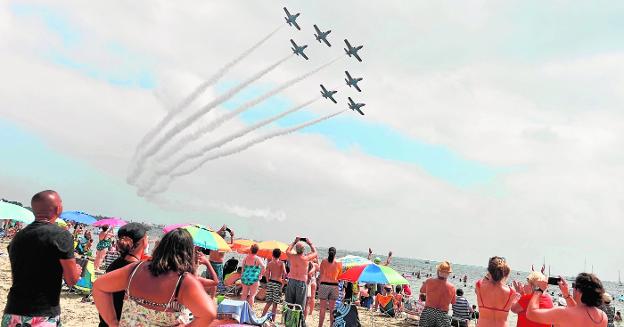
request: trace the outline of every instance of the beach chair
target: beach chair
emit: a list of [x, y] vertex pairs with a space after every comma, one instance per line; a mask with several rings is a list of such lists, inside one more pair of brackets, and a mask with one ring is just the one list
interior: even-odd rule
[[303, 308], [298, 304], [293, 304], [285, 302], [282, 308], [282, 322], [285, 327], [300, 327], [304, 326], [304, 319]]
[[91, 260], [87, 260], [83, 267], [82, 276], [73, 288], [79, 292], [83, 294], [90, 295], [92, 290], [93, 284], [95, 280], [95, 273], [94, 262]]

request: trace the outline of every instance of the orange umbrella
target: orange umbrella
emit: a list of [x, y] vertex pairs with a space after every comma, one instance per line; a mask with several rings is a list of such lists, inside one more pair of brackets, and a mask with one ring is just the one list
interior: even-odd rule
[[252, 241], [254, 240], [242, 239], [236, 239], [238, 240], [234, 240], [234, 241], [230, 246], [232, 250], [242, 254], [247, 253], [248, 253], [250, 246], [258, 242]]
[[288, 258], [285, 252], [289, 245], [279, 241], [271, 240], [269, 241], [265, 241], [258, 243], [259, 250], [258, 252], [258, 256], [268, 259], [272, 258], [272, 252], [275, 248], [279, 248], [282, 252], [280, 259], [285, 260]]

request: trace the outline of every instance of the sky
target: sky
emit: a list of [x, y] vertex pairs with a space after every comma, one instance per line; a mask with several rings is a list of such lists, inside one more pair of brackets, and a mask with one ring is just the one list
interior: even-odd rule
[[[554, 273], [573, 275], [583, 270], [586, 261], [603, 279], [616, 280], [624, 258], [618, 246], [624, 223], [623, 154], [618, 150], [624, 146], [624, 47], [620, 41], [624, 28], [622, 2], [581, 3], [569, 1], [385, 1], [383, 8], [370, 1], [198, 1], [148, 1], [85, 3], [66, 2], [6, 1], [0, 3], [0, 155], [1, 197], [25, 202], [40, 189], [55, 189], [62, 195], [66, 209], [157, 223], [195, 222], [216, 226], [226, 223], [247, 238], [289, 240], [300, 234], [320, 245], [382, 253], [392, 250], [396, 255], [484, 266], [491, 255], [505, 256], [513, 268], [523, 271], [545, 259]], [[166, 144], [163, 151], [148, 159], [136, 184], [141, 185], [178, 158], [280, 112], [314, 99], [312, 105], [221, 147], [226, 150], [263, 135], [345, 109], [347, 96], [365, 104], [363, 117], [349, 110], [331, 119], [287, 135], [276, 137], [233, 155], [206, 162], [194, 173], [174, 179], [165, 193], [144, 198], [127, 178], [135, 165], [135, 151], [142, 137], [201, 83], [277, 28], [268, 40], [232, 68], [185, 110], [174, 116], [168, 128], [290, 53], [289, 38], [306, 45], [309, 61], [293, 56], [188, 126]], [[173, 141], [198, 132], [212, 121], [294, 78], [337, 58], [330, 66], [273, 96], [178, 149]], [[361, 63], [344, 55], [344, 38], [363, 46]], [[300, 14], [301, 32], [285, 24], [282, 6]], [[329, 47], [314, 40], [312, 25], [331, 30]], [[345, 70], [360, 78], [361, 94], [344, 84]], [[336, 91], [337, 104], [319, 98], [320, 84]]]

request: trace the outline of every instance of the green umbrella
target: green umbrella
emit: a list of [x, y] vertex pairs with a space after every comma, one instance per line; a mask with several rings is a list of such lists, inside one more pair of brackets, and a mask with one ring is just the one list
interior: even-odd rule
[[0, 202], [0, 219], [6, 219], [13, 220], [25, 223], [30, 223], [34, 221], [34, 214], [29, 210], [20, 206], [6, 202]]

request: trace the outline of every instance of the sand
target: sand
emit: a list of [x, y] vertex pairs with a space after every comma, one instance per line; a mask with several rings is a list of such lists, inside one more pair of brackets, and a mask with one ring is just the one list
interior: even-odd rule
[[[61, 292], [61, 317], [63, 326], [70, 327], [97, 326], [99, 322], [97, 309], [93, 303], [82, 303], [82, 295], [78, 294], [70, 294], [65, 291]], [[4, 309], [8, 292], [11, 285], [11, 275], [9, 258], [6, 252], [7, 242], [1, 240], [0, 245], [0, 308]], [[361, 309], [359, 312], [361, 322], [363, 326], [409, 326], [410, 324], [403, 318], [390, 318], [384, 317], [379, 314], [372, 314], [366, 310]], [[318, 305], [317, 308], [307, 320], [307, 326], [318, 326]], [[264, 302], [259, 301], [254, 306], [254, 311], [260, 316], [264, 307]], [[280, 322], [281, 316], [278, 308], [278, 316], [276, 321]], [[330, 324], [326, 321], [325, 326]]]

